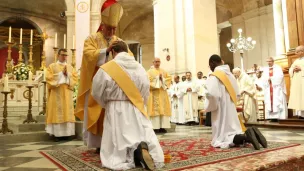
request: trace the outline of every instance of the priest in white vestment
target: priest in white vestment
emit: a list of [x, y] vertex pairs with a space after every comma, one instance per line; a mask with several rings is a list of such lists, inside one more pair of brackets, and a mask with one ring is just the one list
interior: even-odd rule
[[[220, 56], [216, 55], [212, 55], [209, 60], [209, 65], [211, 70], [214, 71], [207, 80], [205, 88], [206, 95], [205, 108], [206, 112], [211, 112], [212, 126], [212, 140], [211, 144], [213, 147], [228, 148], [237, 145], [241, 145], [246, 142], [252, 143], [256, 150], [260, 149], [259, 143], [265, 147], [267, 147], [267, 143], [265, 138], [260, 132], [257, 128], [248, 128], [246, 131], [246, 137], [243, 133], [239, 119], [237, 113], [235, 104], [238, 96], [240, 96], [236, 80], [231, 72], [228, 65], [223, 65], [223, 61], [221, 60]], [[227, 82], [222, 82], [218, 76], [218, 73], [226, 78]], [[232, 91], [227, 90], [227, 85], [231, 85]], [[232, 96], [235, 96], [233, 101]]]
[[205, 100], [204, 88], [206, 80], [203, 78], [203, 74], [200, 70], [197, 74], [197, 79], [195, 81], [197, 86], [199, 86], [198, 99], [198, 110], [203, 110], [204, 108], [204, 98]]
[[300, 46], [296, 48], [296, 52], [295, 52], [299, 59], [295, 60], [293, 64], [291, 66], [289, 70], [289, 74], [291, 78], [291, 82], [290, 95], [289, 101], [288, 108], [296, 110], [295, 111], [295, 115], [299, 117], [300, 119], [304, 119], [304, 46]]
[[248, 122], [257, 122], [257, 112], [258, 112], [257, 108], [256, 89], [256, 88], [252, 79], [251, 77], [244, 72], [242, 72], [240, 68], [234, 68], [233, 71], [233, 73], [237, 80], [238, 87], [240, 91], [240, 95], [241, 95], [239, 102], [241, 106], [242, 105], [245, 118]]
[[179, 76], [175, 76], [174, 78], [174, 82], [172, 86], [170, 87], [169, 91], [169, 95], [171, 99], [171, 107], [172, 109], [171, 122], [178, 124], [183, 124], [185, 123], [185, 119], [183, 111], [183, 94], [181, 91], [181, 82], [179, 82]]
[[278, 65], [274, 64], [274, 61], [272, 57], [271, 57], [267, 59], [267, 62], [269, 67], [265, 67], [263, 71], [262, 79], [264, 84], [263, 85], [265, 104], [265, 118], [268, 119], [274, 120], [279, 119], [286, 119], [288, 118], [287, 107], [286, 94], [287, 94], [285, 82], [283, 73], [282, 68]]
[[196, 84], [196, 82], [192, 80], [192, 76], [191, 72], [187, 72], [186, 75], [187, 80], [182, 84], [182, 88], [181, 90], [183, 94], [183, 105], [184, 109], [185, 121], [190, 125], [192, 125], [199, 122], [198, 113], [198, 94], [200, 90], [200, 86]]
[[[114, 170], [125, 170], [134, 168], [143, 164], [147, 170], [151, 170], [158, 169], [164, 165], [164, 155], [156, 135], [155, 134], [151, 122], [143, 112], [136, 105], [130, 96], [130, 91], [128, 95], [122, 86], [128, 86], [127, 89], [133, 88], [132, 93], [138, 92], [139, 98], [143, 99], [136, 99], [137, 102], [143, 100], [143, 104], [146, 105], [149, 97], [150, 83], [147, 73], [143, 67], [131, 56], [127, 52], [127, 46], [123, 41], [113, 46], [111, 51], [114, 57], [113, 61], [106, 64], [101, 67], [93, 78], [92, 93], [93, 97], [101, 106], [105, 107], [105, 116], [103, 128], [104, 128], [101, 144], [101, 149], [100, 154], [102, 166]], [[119, 75], [115, 81], [111, 74], [115, 73], [118, 69], [111, 71], [111, 73], [103, 68], [109, 65], [114, 62], [127, 75]], [[139, 155], [144, 158], [138, 162], [138, 150], [142, 144], [146, 144], [148, 153], [145, 156]], [[126, 81], [122, 81], [122, 84], [118, 84], [119, 79], [123, 80], [128, 78], [135, 87], [131, 87], [130, 84], [125, 85]], [[146, 112], [145, 108], [142, 109]]]

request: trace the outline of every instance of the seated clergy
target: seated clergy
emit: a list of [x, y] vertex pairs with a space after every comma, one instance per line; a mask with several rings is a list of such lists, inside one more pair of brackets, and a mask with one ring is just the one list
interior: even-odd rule
[[60, 139], [57, 137], [65, 137], [75, 135], [75, 118], [74, 114], [73, 91], [75, 85], [76, 85], [78, 78], [77, 72], [75, 70], [71, 65], [66, 63], [67, 54], [66, 50], [60, 49], [58, 52], [58, 61], [49, 65], [47, 69], [46, 75], [46, 79], [48, 90], [47, 113], [46, 120], [47, 124], [46, 127], [46, 132], [56, 137], [56, 142]]
[[[212, 55], [209, 60], [209, 64], [210, 68], [213, 72], [210, 76], [206, 83], [205, 90], [206, 94], [205, 109], [207, 112], [211, 112], [212, 128], [212, 140], [211, 144], [213, 147], [228, 148], [235, 145], [240, 145], [246, 142], [252, 143], [252, 144], [256, 150], [260, 149], [259, 142], [265, 149], [267, 146], [267, 142], [265, 138], [257, 128], [248, 128], [245, 132], [245, 128], [243, 124], [239, 119], [237, 114], [236, 107], [237, 97], [239, 93], [237, 82], [232, 74], [228, 65], [223, 65], [223, 61], [222, 61], [220, 56], [216, 55]], [[244, 130], [246, 135], [242, 134]]]
[[97, 102], [105, 108], [104, 129], [101, 144], [100, 157], [102, 162], [102, 166], [114, 170], [125, 170], [134, 168], [137, 166], [144, 166], [145, 169], [151, 170], [162, 167], [164, 162], [164, 154], [157, 138], [154, 132], [146, 110], [145, 109], [149, 96], [150, 84], [148, 76], [142, 65], [137, 62], [134, 58], [128, 54], [128, 48], [125, 42], [119, 41], [114, 43], [110, 51], [113, 55], [113, 60], [101, 66], [101, 67], [97, 72], [93, 79], [92, 91], [92, 95]]

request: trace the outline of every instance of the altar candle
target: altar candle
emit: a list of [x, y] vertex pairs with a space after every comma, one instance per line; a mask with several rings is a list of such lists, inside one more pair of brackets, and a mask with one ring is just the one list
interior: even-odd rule
[[8, 77], [9, 76], [5, 75], [4, 80], [4, 91], [8, 91]]
[[23, 31], [21, 27], [20, 32], [20, 44], [22, 44], [22, 35]]
[[55, 48], [57, 48], [57, 31], [55, 34]]
[[46, 68], [44, 68], [43, 77], [43, 81], [46, 81]]
[[9, 39], [8, 41], [10, 44], [11, 40], [11, 32], [12, 30], [10, 26], [9, 28]]
[[28, 85], [32, 85], [32, 73], [33, 72], [29, 71], [28, 81]]
[[33, 37], [33, 30], [31, 29], [30, 41], [30, 45], [32, 45]]
[[66, 49], [66, 34], [64, 34], [64, 49]]
[[71, 49], [75, 49], [75, 35], [73, 35], [73, 48]]

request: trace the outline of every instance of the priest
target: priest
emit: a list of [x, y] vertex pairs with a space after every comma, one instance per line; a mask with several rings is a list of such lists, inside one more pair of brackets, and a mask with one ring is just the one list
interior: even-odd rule
[[203, 110], [204, 108], [204, 101], [205, 97], [204, 90], [204, 86], [206, 81], [207, 80], [203, 79], [203, 74], [200, 70], [197, 74], [197, 79], [195, 81], [197, 86], [199, 86], [198, 99], [198, 110]]
[[171, 99], [171, 107], [172, 109], [171, 122], [178, 124], [183, 124], [185, 123], [185, 119], [183, 113], [183, 94], [181, 91], [181, 84], [183, 84], [179, 82], [179, 77], [177, 74], [174, 78], [174, 82], [172, 86], [171, 86], [169, 91], [169, 95]]
[[244, 119], [245, 119], [249, 122], [257, 122], [257, 112], [258, 112], [257, 108], [256, 89], [256, 88], [252, 79], [244, 72], [242, 72], [240, 68], [234, 68], [233, 71], [233, 73], [236, 79], [237, 79], [238, 89], [239, 87], [241, 97], [239, 101], [239, 104], [242, 105], [245, 117]]
[[46, 125], [46, 132], [51, 135], [54, 135], [55, 141], [59, 141], [61, 137], [66, 137], [75, 135], [75, 118], [74, 114], [73, 93], [74, 87], [78, 81], [78, 76], [76, 71], [71, 65], [66, 63], [67, 51], [61, 48], [58, 52], [58, 61], [49, 65], [46, 72], [46, 79], [48, 90], [47, 112], [46, 119], [47, 124]]
[[101, 106], [97, 104], [97, 103], [90, 94], [91, 90], [93, 76], [94, 76], [100, 66], [112, 58], [110, 52], [111, 46], [111, 42], [120, 39], [114, 35], [119, 22], [122, 16], [123, 12], [122, 6], [114, 0], [106, 0], [103, 4], [101, 11], [101, 16], [102, 22], [97, 32], [92, 34], [85, 40], [81, 68], [80, 83], [77, 97], [75, 115], [83, 121], [83, 136], [85, 144], [90, 148], [97, 148], [97, 154], [99, 150], [103, 128], [104, 112]]
[[264, 68], [262, 78], [264, 84], [263, 85], [264, 94], [265, 106], [265, 118], [273, 121], [277, 121], [277, 119], [287, 119], [288, 117], [287, 108], [286, 93], [287, 95], [286, 87], [282, 70], [282, 68], [274, 63], [274, 59], [270, 56], [267, 60], [268, 65], [269, 66]]
[[186, 72], [186, 77], [187, 79], [182, 85], [183, 99], [183, 103], [185, 119], [188, 125], [194, 125], [198, 123], [199, 122], [198, 113], [198, 94], [200, 90], [200, 86], [194, 81], [192, 81], [192, 76], [191, 72]]
[[170, 87], [171, 81], [171, 76], [164, 70], [160, 68], [160, 66], [161, 62], [159, 58], [154, 58], [153, 63], [154, 68], [148, 70], [148, 74], [150, 82], [150, 94], [147, 107], [148, 109], [148, 113], [154, 129], [159, 132], [164, 133], [166, 133], [166, 128], [171, 128], [170, 120], [171, 112], [171, 108], [169, 98], [167, 91]]
[[[211, 144], [213, 147], [228, 148], [237, 145], [241, 145], [247, 142], [252, 143], [252, 144], [256, 150], [260, 149], [259, 142], [265, 149], [267, 146], [267, 142], [265, 138], [257, 128], [248, 128], [246, 131], [242, 128], [242, 124], [239, 120], [237, 115], [236, 106], [237, 98], [240, 94], [239, 93], [238, 86], [236, 81], [232, 74], [228, 65], [223, 65], [223, 61], [222, 61], [220, 56], [216, 55], [212, 55], [209, 60], [209, 64], [210, 68], [213, 72], [210, 76], [206, 83], [205, 89], [206, 95], [205, 110], [212, 113], [212, 140]], [[242, 134], [244, 130], [246, 135]]]
[[289, 72], [291, 79], [291, 83], [290, 96], [289, 101], [288, 108], [293, 109], [295, 110], [295, 114], [301, 119], [304, 119], [304, 79], [303, 81], [304, 73], [304, 46], [298, 46], [296, 49], [296, 54], [299, 58], [296, 60], [294, 62], [289, 70]]
[[135, 168], [136, 166], [143, 167], [148, 170], [160, 169], [164, 164], [164, 154], [157, 138], [154, 132], [148, 115], [145, 109], [148, 100], [150, 85], [147, 73], [142, 66], [131, 56], [127, 53], [128, 49], [126, 43], [119, 41], [112, 46], [110, 52], [113, 54], [114, 60], [105, 64], [101, 67], [93, 78], [92, 95], [99, 105], [104, 106], [106, 109], [104, 123], [104, 130], [102, 138], [100, 155], [102, 166], [114, 170], [125, 170]]

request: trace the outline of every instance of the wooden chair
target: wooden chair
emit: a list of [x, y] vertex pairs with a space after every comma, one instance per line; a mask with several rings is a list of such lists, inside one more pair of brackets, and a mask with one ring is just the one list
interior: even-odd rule
[[206, 119], [205, 111], [204, 110], [200, 110], [199, 113], [199, 125], [202, 125], [204, 120]]
[[258, 100], [258, 108], [259, 114], [258, 112], [259, 118], [258, 120], [262, 120], [265, 121], [265, 105], [264, 100]]
[[237, 113], [242, 113], [242, 116], [246, 124], [248, 120], [246, 118], [244, 112], [244, 100], [243, 99], [239, 99], [242, 101], [241, 105], [237, 106], [236, 107]]

